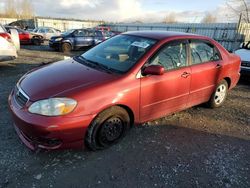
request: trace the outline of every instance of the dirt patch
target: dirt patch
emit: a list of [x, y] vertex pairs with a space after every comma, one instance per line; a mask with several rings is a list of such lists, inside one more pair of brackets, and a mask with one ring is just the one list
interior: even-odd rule
[[118, 144], [106, 150], [97, 152], [81, 151], [56, 151], [48, 152], [42, 151], [34, 153], [27, 149], [20, 141], [16, 134], [12, 125], [12, 120], [8, 111], [7, 101], [8, 95], [19, 78], [26, 72], [44, 63], [60, 60], [64, 58], [62, 53], [46, 50], [30, 50], [29, 46], [20, 52], [18, 59], [4, 64], [0, 64], [0, 137], [0, 187], [120, 187], [250, 187], [250, 86], [249, 79], [242, 80], [235, 89], [231, 90], [224, 107], [212, 110], [203, 106], [194, 107], [185, 111], [132, 128], [124, 139]]

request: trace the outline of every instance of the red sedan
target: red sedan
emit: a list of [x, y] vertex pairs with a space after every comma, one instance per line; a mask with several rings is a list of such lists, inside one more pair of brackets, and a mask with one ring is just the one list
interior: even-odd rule
[[221, 106], [225, 101], [228, 91], [237, 85], [240, 74], [240, 58], [227, 52], [222, 46], [215, 41], [207, 37], [175, 32], [153, 31], [142, 31], [140, 32], [129, 32], [118, 35], [100, 44], [81, 55], [68, 60], [57, 62], [29, 72], [21, 78], [9, 96], [9, 106], [13, 117], [16, 130], [22, 141], [31, 149], [41, 148], [52, 149], [86, 146], [93, 150], [106, 148], [120, 140], [132, 125], [136, 125], [145, 122], [206, 102], [212, 108]]
[[19, 28], [11, 26], [5, 26], [6, 29], [9, 33], [10, 31], [10, 29], [16, 29], [18, 31], [20, 43], [23, 44], [30, 44], [39, 45], [44, 42], [44, 40], [42, 36], [37, 34], [31, 33], [28, 32]]

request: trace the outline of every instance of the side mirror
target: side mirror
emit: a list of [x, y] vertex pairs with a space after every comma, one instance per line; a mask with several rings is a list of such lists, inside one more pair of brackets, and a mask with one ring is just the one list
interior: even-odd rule
[[147, 67], [142, 70], [142, 74], [143, 76], [150, 75], [163, 75], [165, 70], [164, 71], [164, 67], [159, 65], [151, 65]]

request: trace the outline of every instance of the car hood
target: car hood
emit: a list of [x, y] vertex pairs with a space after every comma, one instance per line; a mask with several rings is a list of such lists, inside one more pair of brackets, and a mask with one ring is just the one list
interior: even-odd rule
[[70, 35], [68, 34], [69, 35], [59, 34], [61, 35], [53, 36], [52, 35], [51, 40], [56, 40], [54, 39], [67, 37]]
[[34, 33], [35, 32], [26, 32], [33, 36], [35, 36], [44, 37], [40, 34]]
[[38, 69], [30, 72], [25, 75], [20, 79], [19, 84], [23, 91], [29, 96], [31, 101], [35, 101], [52, 97], [59, 96], [63, 96], [64, 92], [71, 91], [77, 88], [85, 89], [92, 86], [111, 80], [115, 79], [118, 75], [108, 73], [93, 69], [82, 64], [72, 59], [67, 60], [63, 60]]
[[240, 50], [236, 50], [235, 53], [236, 54], [239, 56], [240, 56], [241, 60], [244, 61], [250, 61], [250, 50], [246, 49], [238, 49]]

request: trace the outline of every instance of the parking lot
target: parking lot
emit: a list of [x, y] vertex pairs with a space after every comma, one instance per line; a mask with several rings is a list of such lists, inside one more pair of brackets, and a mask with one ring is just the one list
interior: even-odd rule
[[[246, 187], [250, 187], [250, 83], [249, 78], [243, 77], [237, 86], [229, 94], [225, 104], [222, 108], [212, 110], [202, 105], [136, 127], [132, 128], [124, 139], [118, 144], [106, 150], [94, 152], [74, 150], [54, 151], [42, 151], [32, 152], [22, 144], [14, 130], [7, 103], [8, 95], [20, 77], [26, 72], [38, 66], [60, 60], [64, 58], [64, 54], [50, 50], [47, 46], [24, 46], [17, 59], [10, 62], [0, 64], [0, 103], [0, 187], [70, 187], [74, 188], [81, 187]], [[68, 55], [72, 56], [83, 52], [78, 51]]]

